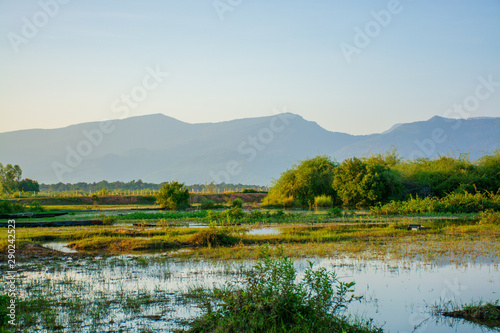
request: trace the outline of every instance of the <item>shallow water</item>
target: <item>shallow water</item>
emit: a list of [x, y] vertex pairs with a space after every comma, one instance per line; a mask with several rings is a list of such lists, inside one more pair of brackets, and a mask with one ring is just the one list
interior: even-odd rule
[[42, 244], [42, 245], [47, 248], [65, 253], [75, 253], [78, 251], [69, 248], [66, 246], [70, 243], [66, 242], [49, 242], [47, 243]]
[[265, 228], [261, 228], [253, 229], [249, 230], [246, 234], [249, 235], [277, 235], [281, 233], [281, 231], [279, 228], [269, 227], [263, 227]]
[[[221, 262], [202, 261], [184, 262], [172, 261], [161, 255], [123, 255], [104, 259], [86, 259], [61, 262], [48, 262], [41, 265], [25, 263], [21, 278], [21, 297], [33, 297], [35, 289], [59, 297], [80, 297], [96, 303], [103, 299], [112, 300], [109, 312], [98, 324], [98, 331], [104, 332], [121, 330], [135, 332], [147, 327], [157, 332], [168, 332], [181, 326], [179, 320], [188, 319], [201, 313], [195, 305], [182, 301], [182, 294], [195, 287], [209, 288], [240, 279], [244, 271], [250, 269], [256, 261], [231, 262], [227, 261]], [[367, 319], [373, 318], [375, 323], [387, 332], [485, 332], [489, 331], [462, 321], [454, 321], [441, 317], [436, 318], [431, 315], [432, 305], [449, 301], [460, 304], [479, 300], [488, 301], [499, 299], [500, 280], [498, 263], [455, 265], [432, 265], [416, 262], [410, 264], [400, 261], [362, 260], [314, 258], [315, 268], [322, 267], [335, 271], [342, 281], [356, 281], [355, 293], [364, 297], [363, 301], [350, 304], [348, 314]], [[152, 299], [148, 306], [141, 306], [139, 310], [131, 311], [120, 306], [126, 296], [133, 298], [148, 297]], [[295, 260], [299, 279], [303, 274], [308, 265], [307, 259]], [[82, 324], [82, 333], [96, 330], [87, 317]], [[57, 310], [64, 327], [64, 308]], [[146, 315], [160, 315], [160, 320], [149, 319]]]

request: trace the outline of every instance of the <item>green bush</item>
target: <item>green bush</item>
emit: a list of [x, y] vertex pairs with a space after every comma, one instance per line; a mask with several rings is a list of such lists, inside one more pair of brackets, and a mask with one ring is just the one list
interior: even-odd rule
[[314, 199], [314, 206], [317, 208], [333, 207], [333, 201], [331, 196], [323, 195], [319, 196], [316, 196]]
[[245, 213], [243, 212], [242, 208], [238, 207], [232, 207], [222, 212], [218, 212], [210, 210], [207, 213], [206, 219], [209, 221], [220, 221], [225, 220], [229, 221], [238, 220], [244, 217]]
[[487, 210], [481, 213], [481, 218], [479, 222], [479, 224], [500, 224], [500, 212], [496, 212], [492, 210]]
[[266, 205], [281, 205], [287, 207], [293, 204], [305, 207], [313, 206], [315, 197], [321, 195], [331, 196], [335, 201], [336, 193], [331, 185], [333, 180], [335, 166], [337, 165], [326, 156], [318, 156], [313, 158], [305, 160], [294, 166], [290, 169], [282, 173], [279, 179], [273, 182], [268, 194], [263, 202]]
[[215, 288], [211, 291], [195, 290], [191, 293], [191, 297], [198, 301], [205, 313], [200, 317], [189, 323], [190, 328], [188, 332], [333, 332], [381, 332], [381, 330], [373, 328], [368, 325], [350, 324], [340, 312], [350, 303], [358, 298], [353, 295], [353, 282], [346, 283], [339, 281], [334, 272], [328, 272], [324, 267], [314, 270], [311, 261], [302, 281], [296, 282], [297, 273], [292, 260], [283, 256], [282, 251], [277, 259], [273, 259], [269, 256], [268, 249], [262, 250], [263, 260], [254, 266], [253, 270], [247, 273], [243, 281], [243, 287], [236, 283], [222, 289]]
[[242, 208], [243, 206], [243, 201], [241, 199], [237, 198], [233, 200], [232, 199], [231, 206], [232, 207], [237, 207]]
[[39, 203], [41, 202], [34, 200], [36, 201], [32, 201], [29, 205], [29, 211], [32, 212], [41, 212], [45, 211], [44, 207]]
[[333, 187], [336, 191], [343, 204], [347, 206], [367, 206], [386, 201], [391, 197], [397, 196], [401, 190], [402, 185], [399, 174], [393, 170], [380, 158], [375, 157], [368, 159], [361, 159], [354, 157], [350, 159], [347, 159], [335, 169], [335, 175], [333, 181]]
[[6, 308], [9, 306], [10, 302], [10, 297], [6, 294], [2, 294], [4, 295], [0, 295], [0, 333], [5, 332], [11, 332], [5, 329], [9, 326], [8, 322], [10, 319], [8, 316], [9, 310]]
[[180, 183], [176, 181], [163, 183], [162, 187], [156, 197], [157, 198], [156, 203], [160, 204], [160, 208], [164, 209], [173, 210], [181, 210], [189, 207], [189, 192], [187, 188], [184, 188], [184, 183]]
[[215, 201], [208, 199], [203, 199], [200, 205], [200, 208], [205, 210], [212, 209], [214, 208], [216, 204]]
[[228, 230], [224, 228], [219, 228], [214, 226], [210, 226], [209, 228], [204, 229], [197, 233], [192, 236], [188, 241], [194, 245], [198, 246], [209, 247], [226, 246], [233, 245], [239, 242], [240, 240], [239, 238], [232, 236]]
[[467, 192], [463, 193], [452, 193], [442, 198], [432, 197], [418, 198], [420, 197], [413, 198], [403, 201], [393, 201], [384, 205], [375, 206], [370, 208], [371, 213], [377, 215], [391, 215], [404, 214], [427, 213], [477, 213], [488, 209], [495, 210], [500, 210], [500, 194], [482, 193], [473, 194]]
[[112, 225], [117, 221], [117, 217], [112, 215], [110, 215], [108, 216], [103, 213], [100, 214], [100, 219], [103, 223], [105, 225]]
[[242, 209], [242, 208], [235, 206], [233, 207], [232, 207], [223, 212], [223, 217], [225, 217], [227, 219], [233, 219], [237, 220], [242, 218], [245, 215]]
[[342, 209], [339, 207], [334, 207], [328, 211], [327, 215], [330, 217], [341, 217], [342, 215]]
[[26, 210], [25, 206], [19, 203], [6, 200], [0, 200], [0, 214], [9, 214], [23, 212]]

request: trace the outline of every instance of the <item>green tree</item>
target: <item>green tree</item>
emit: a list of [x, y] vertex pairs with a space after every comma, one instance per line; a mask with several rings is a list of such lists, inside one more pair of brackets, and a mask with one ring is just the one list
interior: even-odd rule
[[[411, 183], [418, 187], [425, 186], [429, 188], [427, 195], [433, 195], [439, 197], [443, 197], [453, 192], [475, 191], [474, 185], [476, 182], [474, 174], [477, 174], [477, 166], [471, 163], [467, 155], [463, 155], [458, 158], [443, 156], [432, 160], [424, 158], [419, 159], [400, 164], [397, 168], [401, 171], [406, 181]], [[419, 193], [411, 193], [416, 194], [422, 195]]]
[[499, 191], [500, 187], [500, 149], [497, 149], [493, 154], [484, 156], [477, 162], [476, 176], [474, 180], [474, 184], [478, 190], [486, 191], [495, 192]]
[[17, 165], [8, 164], [4, 167], [2, 163], [0, 163], [0, 186], [2, 192], [10, 194], [17, 190], [18, 184], [21, 180], [22, 172], [21, 168]]
[[172, 181], [163, 184], [156, 197], [157, 198], [156, 202], [160, 205], [160, 208], [164, 209], [173, 210], [184, 209], [189, 206], [189, 193], [188, 189], [184, 187], [184, 183], [180, 183], [176, 181]]
[[39, 183], [36, 181], [26, 178], [19, 182], [18, 187], [19, 190], [25, 192], [33, 192], [37, 193], [40, 191], [39, 187]]
[[340, 166], [335, 169], [335, 174], [333, 182], [333, 187], [344, 205], [356, 205], [367, 206], [375, 203], [384, 201], [395, 195], [400, 189], [401, 183], [397, 173], [382, 162], [379, 158], [375, 157], [364, 160], [354, 157], [344, 161]]
[[336, 193], [332, 187], [332, 183], [336, 164], [327, 156], [319, 156], [303, 161], [281, 174], [280, 178], [274, 181], [268, 195], [263, 203], [270, 204], [278, 204], [285, 205], [292, 202], [304, 206], [310, 206], [314, 204], [314, 197], [322, 195], [331, 196], [335, 202], [336, 198]]

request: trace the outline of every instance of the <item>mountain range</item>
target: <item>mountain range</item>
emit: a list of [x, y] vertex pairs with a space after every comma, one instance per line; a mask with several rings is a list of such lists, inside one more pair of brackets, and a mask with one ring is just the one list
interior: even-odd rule
[[312, 121], [308, 121], [296, 114], [284, 113], [273, 116], [242, 119], [215, 123], [189, 124], [161, 114], [134, 117], [106, 122], [93, 122], [79, 124], [57, 129], [34, 129], [0, 133], [0, 162], [20, 165], [23, 170], [23, 176], [44, 183], [67, 183], [142, 179], [143, 181], [159, 183], [170, 180], [176, 180], [190, 184], [216, 182], [268, 185], [284, 171], [301, 160], [319, 155], [328, 155], [338, 162], [353, 156], [367, 156], [396, 149], [401, 157], [411, 159], [423, 157], [432, 158], [445, 155], [458, 156], [465, 153], [473, 160], [500, 148], [500, 117], [490, 118], [451, 119], [436, 116], [429, 120], [395, 125], [383, 133], [367, 135], [354, 135], [328, 131]]

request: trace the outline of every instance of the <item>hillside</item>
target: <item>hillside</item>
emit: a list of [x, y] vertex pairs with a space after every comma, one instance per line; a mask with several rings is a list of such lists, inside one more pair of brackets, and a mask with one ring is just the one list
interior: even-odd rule
[[469, 153], [471, 158], [475, 159], [500, 147], [500, 118], [458, 120], [435, 117], [426, 121], [398, 125], [383, 133], [359, 136], [327, 131], [314, 122], [308, 121], [297, 115], [287, 113], [274, 116], [242, 119], [216, 123], [188, 124], [161, 114], [136, 117], [112, 121], [106, 124], [96, 122], [80, 124], [58, 129], [37, 129], [0, 133], [0, 162], [19, 164], [24, 172], [23, 176], [45, 183], [114, 180], [128, 181], [136, 179], [154, 183], [175, 179], [189, 184], [211, 182], [241, 183], [267, 185], [283, 171], [299, 160], [318, 155], [326, 154], [338, 161], [354, 156], [364, 156], [396, 148], [404, 158], [435, 157], [439, 155]]

